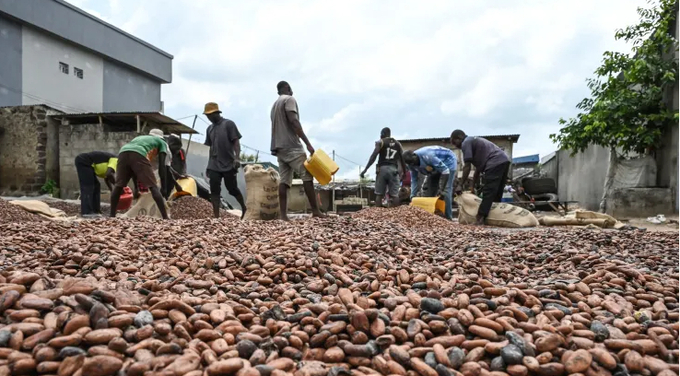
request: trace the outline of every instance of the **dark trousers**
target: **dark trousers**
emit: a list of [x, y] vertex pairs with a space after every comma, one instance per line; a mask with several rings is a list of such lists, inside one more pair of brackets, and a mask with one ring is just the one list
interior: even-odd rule
[[81, 215], [95, 214], [99, 214], [101, 207], [100, 202], [101, 196], [101, 187], [97, 177], [91, 164], [79, 155], [75, 160], [75, 164], [79, 180], [80, 188], [81, 211]]
[[234, 169], [226, 172], [221, 172], [210, 170], [208, 170], [208, 175], [210, 186], [211, 196], [221, 197], [221, 183], [223, 179], [225, 186], [230, 195], [234, 197], [238, 197], [242, 196], [242, 195], [238, 187], [237, 177], [238, 171]]
[[504, 163], [484, 171], [482, 195], [483, 193], [482, 201], [477, 214], [486, 217], [487, 217], [493, 203], [502, 201], [503, 192], [507, 178], [510, 164], [510, 162], [506, 162]]

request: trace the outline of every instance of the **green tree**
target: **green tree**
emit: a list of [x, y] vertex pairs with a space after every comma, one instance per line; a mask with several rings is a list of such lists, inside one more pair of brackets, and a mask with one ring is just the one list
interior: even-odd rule
[[259, 162], [259, 154], [247, 154], [243, 152], [240, 155], [241, 162]]
[[559, 123], [563, 126], [557, 134], [549, 135], [563, 149], [571, 151], [572, 155], [584, 151], [589, 145], [598, 145], [610, 149], [610, 160], [600, 210], [605, 212], [606, 204], [620, 158], [635, 153], [644, 155], [652, 153], [661, 145], [663, 130], [678, 123], [678, 112], [670, 109], [665, 100], [678, 80], [678, 42], [671, 33], [678, 10], [677, 0], [661, 0], [650, 3], [650, 8], [638, 8], [640, 23], [616, 31], [615, 40], [622, 40], [631, 45], [631, 53], [604, 52], [602, 65], [594, 71], [596, 77], [587, 79], [587, 85], [591, 92], [590, 97], [584, 99], [576, 106], [581, 112], [576, 117], [566, 120], [560, 118]]

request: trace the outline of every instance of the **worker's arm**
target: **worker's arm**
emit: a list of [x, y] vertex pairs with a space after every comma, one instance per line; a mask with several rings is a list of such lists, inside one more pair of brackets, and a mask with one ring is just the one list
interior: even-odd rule
[[113, 191], [113, 185], [115, 182], [115, 171], [111, 168], [107, 168], [105, 179], [104, 179], [109, 191]]
[[182, 178], [181, 174], [180, 174], [170, 166], [167, 166], [168, 171], [169, 169], [170, 174], [168, 178], [172, 179], [176, 192], [182, 192], [183, 190], [182, 188], [177, 181], [178, 179]]
[[240, 161], [241, 154], [241, 150], [240, 141], [241, 140], [237, 139], [234, 142], [234, 152], [235, 156], [234, 163], [234, 169], [238, 170], [241, 166], [241, 159]]
[[397, 143], [398, 157], [397, 157], [402, 169], [402, 174], [405, 174], [407, 170], [407, 168], [405, 162], [403, 158], [403, 149], [400, 143], [398, 141]]
[[167, 173], [167, 169], [165, 163], [165, 159], [167, 154], [164, 152], [160, 152], [158, 155], [158, 161], [159, 165], [158, 170], [160, 177], [161, 182], [160, 190], [165, 199], [167, 200], [169, 192], [166, 192]]
[[469, 162], [465, 162], [463, 169], [462, 182], [462, 189], [465, 190], [468, 184], [468, 180], [471, 169], [471, 163]]
[[475, 191], [475, 188], [479, 185], [480, 177], [480, 171], [479, 169], [475, 169], [475, 173], [474, 173], [472, 185], [471, 190], [474, 194]]
[[382, 147], [382, 141], [377, 141], [379, 142], [376, 142], [374, 150], [370, 157], [368, 162], [364, 170], [360, 173], [360, 177], [363, 178], [368, 169], [372, 166], [376, 159], [379, 154]]
[[297, 112], [287, 109], [286, 114], [287, 118], [292, 126], [293, 130], [298, 137], [304, 142], [307, 147], [308, 152], [309, 150], [310, 155], [314, 153], [314, 149], [311, 144], [306, 135], [301, 125]]
[[411, 175], [411, 193], [410, 197], [411, 199], [417, 195], [420, 186], [418, 182], [419, 180], [419, 172], [412, 168], [410, 169]]

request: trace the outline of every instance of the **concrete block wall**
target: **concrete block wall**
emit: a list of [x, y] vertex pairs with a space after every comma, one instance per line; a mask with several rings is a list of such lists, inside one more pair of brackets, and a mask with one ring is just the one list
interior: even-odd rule
[[[66, 125], [62, 124], [59, 129], [59, 162], [60, 190], [61, 198], [72, 199], [78, 198], [79, 190], [79, 186], [76, 168], [74, 162], [78, 154], [94, 151], [105, 151], [117, 154], [122, 146], [137, 136], [137, 132], [110, 132], [106, 130], [104, 126], [98, 124]], [[109, 192], [106, 186], [101, 180], [102, 193]]]
[[0, 195], [16, 196], [27, 195], [38, 195], [41, 188], [46, 181], [47, 147], [48, 143], [47, 124], [48, 111], [54, 111], [47, 106], [37, 105], [33, 106], [5, 107], [0, 109], [0, 126], [3, 130], [0, 134]]

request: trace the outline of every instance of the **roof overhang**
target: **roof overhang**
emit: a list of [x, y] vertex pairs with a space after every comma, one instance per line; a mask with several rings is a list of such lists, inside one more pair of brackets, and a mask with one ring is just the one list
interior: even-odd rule
[[[486, 139], [490, 141], [497, 140], [508, 140], [514, 143], [517, 143], [520, 136], [519, 134], [508, 134], [504, 135], [488, 135], [476, 136], [481, 137]], [[413, 139], [409, 139], [397, 140], [401, 143], [428, 142], [443, 142], [448, 143], [450, 139], [449, 137], [438, 137], [436, 138], [427, 138]]]
[[166, 134], [197, 134], [200, 133], [182, 123], [158, 112], [103, 112], [99, 113], [61, 114], [51, 116], [71, 125], [94, 124], [105, 124], [132, 131], [136, 131], [140, 133], [145, 133], [154, 128], [159, 128]]

